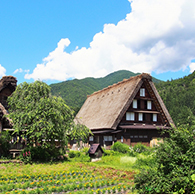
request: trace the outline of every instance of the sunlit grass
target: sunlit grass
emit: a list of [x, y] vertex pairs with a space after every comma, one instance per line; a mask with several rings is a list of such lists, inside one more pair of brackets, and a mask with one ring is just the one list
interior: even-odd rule
[[[2, 164], [0, 165], [1, 175], [19, 175], [24, 174], [28, 175], [33, 173], [36, 174], [46, 173], [50, 173], [58, 171], [60, 172], [63, 171], [70, 171], [75, 170], [75, 163], [69, 163], [63, 162], [65, 163], [49, 164], [46, 163], [42, 164], [31, 164], [33, 165], [27, 164], [12, 163], [6, 164]], [[79, 170], [79, 167], [78, 168]]]
[[128, 166], [128, 165], [131, 166], [136, 162], [137, 158], [137, 157], [124, 156], [120, 158], [120, 164]]

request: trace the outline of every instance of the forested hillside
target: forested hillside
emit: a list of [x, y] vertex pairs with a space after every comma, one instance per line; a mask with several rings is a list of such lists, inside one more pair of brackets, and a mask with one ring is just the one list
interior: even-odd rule
[[[53, 95], [58, 96], [61, 96], [66, 102], [68, 106], [69, 106], [77, 112], [80, 108], [86, 99], [88, 94], [89, 95], [96, 91], [100, 90], [113, 84], [123, 80], [123, 79], [127, 79], [133, 76], [140, 74], [140, 73], [135, 74], [135, 73], [129, 71], [123, 70], [121, 70], [110, 74], [105, 77], [101, 78], [91, 78], [79, 79], [81, 80], [76, 79], [55, 84], [50, 84], [52, 96]], [[153, 78], [153, 82], [158, 83], [160, 82], [160, 80]]]
[[170, 81], [165, 82], [161, 82], [155, 85], [168, 110], [173, 120], [176, 125], [181, 124], [191, 123], [194, 119], [195, 113], [195, 72], [193, 72], [193, 73], [189, 75], [182, 78]]

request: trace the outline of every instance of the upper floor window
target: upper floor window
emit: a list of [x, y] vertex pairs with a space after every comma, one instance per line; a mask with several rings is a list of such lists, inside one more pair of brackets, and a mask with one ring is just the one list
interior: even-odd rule
[[133, 112], [127, 112], [126, 115], [126, 119], [127, 121], [131, 121], [135, 120], [135, 116]]
[[145, 97], [145, 88], [140, 88], [140, 96]]
[[133, 108], [137, 108], [137, 100], [135, 98], [133, 101]]
[[152, 109], [152, 102], [151, 101], [147, 101], [147, 109]]
[[156, 122], [157, 122], [157, 114], [153, 114], [153, 121]]

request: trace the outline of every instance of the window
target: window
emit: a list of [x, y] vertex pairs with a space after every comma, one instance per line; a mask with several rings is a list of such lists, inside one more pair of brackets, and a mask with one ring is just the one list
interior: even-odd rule
[[104, 141], [112, 141], [112, 136], [104, 136]]
[[145, 88], [140, 88], [140, 96], [145, 97]]
[[132, 122], [135, 118], [135, 116], [133, 112], [127, 112], [126, 115], [126, 120], [129, 121], [131, 120]]
[[137, 108], [137, 100], [135, 98], [133, 101], [133, 108]]
[[138, 119], [139, 121], [143, 121], [143, 113], [139, 113], [138, 115]]
[[153, 114], [153, 121], [156, 122], [157, 120], [157, 114]]
[[89, 141], [93, 141], [93, 136], [89, 136]]
[[147, 109], [152, 109], [152, 102], [151, 101], [147, 101]]

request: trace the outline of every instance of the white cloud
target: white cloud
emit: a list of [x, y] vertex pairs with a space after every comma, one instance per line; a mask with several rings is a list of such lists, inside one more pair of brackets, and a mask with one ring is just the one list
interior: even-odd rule
[[191, 73], [195, 71], [195, 62], [191, 62], [190, 66], [189, 64], [190, 70]]
[[24, 71], [20, 68], [18, 69], [16, 69], [13, 74], [20, 73]]
[[195, 59], [195, 40], [194, 36], [195, 32], [195, 16], [194, 12], [195, 8], [195, 0], [135, 0], [131, 2], [132, 12], [126, 15], [124, 20], [119, 21], [117, 25], [111, 24], [105, 24], [102, 32], [95, 34], [89, 48], [80, 48], [76, 47], [74, 52], [69, 53], [64, 50], [70, 45], [70, 40], [67, 38], [59, 40], [57, 48], [54, 51], [50, 52], [48, 56], [44, 58], [42, 63], [37, 65], [31, 74], [27, 73], [25, 76], [26, 80], [31, 78], [45, 80], [51, 79], [56, 80], [65, 80], [71, 77], [82, 78], [90, 76], [97, 77], [104, 76], [109, 73], [117, 70], [126, 69], [135, 72], [150, 72], [154, 71], [158, 73], [170, 71], [184, 70], [190, 63], [192, 59]]
[[17, 69], [13, 72], [13, 74], [22, 73], [24, 72], [27, 73], [31, 70], [24, 70], [21, 68]]
[[5, 76], [6, 70], [0, 63], [0, 77]]

